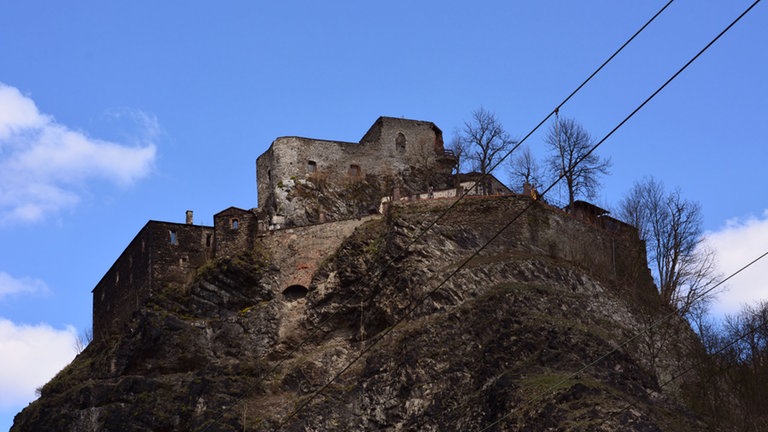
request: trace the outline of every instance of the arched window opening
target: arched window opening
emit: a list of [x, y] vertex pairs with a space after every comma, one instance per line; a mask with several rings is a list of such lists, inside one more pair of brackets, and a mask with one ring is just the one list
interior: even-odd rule
[[239, 221], [237, 218], [233, 218], [231, 221], [231, 228], [234, 229], [238, 229], [239, 227]]
[[317, 170], [317, 164], [315, 161], [311, 160], [310, 159], [307, 163], [307, 172], [308, 174], [312, 174], [316, 172]]
[[402, 133], [398, 133], [395, 142], [397, 150], [403, 152], [406, 150], [406, 140], [407, 142], [405, 135]]
[[308, 293], [308, 288], [301, 285], [291, 285], [282, 292], [283, 296], [286, 301], [294, 301], [305, 297]]

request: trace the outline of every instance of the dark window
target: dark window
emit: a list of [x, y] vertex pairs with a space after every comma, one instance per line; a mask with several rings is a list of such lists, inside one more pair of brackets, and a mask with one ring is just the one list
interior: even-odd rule
[[206, 235], [206, 246], [210, 246], [211, 244], [212, 235], [209, 233], [207, 234]]
[[174, 245], [178, 244], [177, 234], [176, 231], [172, 230], [169, 231], [170, 237], [170, 243]]
[[233, 218], [231, 221], [231, 228], [234, 229], [238, 229], [239, 227], [239, 221], [237, 218]]
[[397, 150], [402, 152], [405, 151], [406, 147], [406, 138], [403, 133], [398, 133], [395, 142]]
[[307, 163], [307, 171], [310, 175], [311, 174], [317, 171], [317, 164], [315, 161], [311, 160], [310, 159]]
[[360, 177], [361, 173], [361, 169], [359, 165], [353, 164], [349, 166], [348, 175], [351, 177]]

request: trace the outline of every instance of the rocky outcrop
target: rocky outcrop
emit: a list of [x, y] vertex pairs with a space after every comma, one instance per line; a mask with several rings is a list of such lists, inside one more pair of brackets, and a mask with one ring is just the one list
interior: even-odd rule
[[[281, 262], [257, 242], [256, 249], [204, 266], [190, 285], [163, 291], [133, 315], [120, 336], [90, 346], [44, 388], [41, 397], [17, 416], [12, 431], [61, 431], [420, 430], [695, 431], [704, 427], [683, 405], [679, 385], [660, 386], [661, 377], [670, 376], [687, 365], [686, 352], [697, 347], [694, 338], [682, 321], [657, 344], [650, 334], [624, 344], [649, 320], [663, 315], [636, 239], [620, 239], [538, 202], [516, 220], [514, 216], [532, 203], [522, 197], [465, 199], [425, 233], [421, 233], [452, 202], [436, 200], [392, 207], [390, 215], [361, 224], [313, 274], [307, 293], [283, 293]], [[492, 239], [487, 248], [473, 256], [476, 250]], [[498, 236], [500, 228], [515, 220]]]

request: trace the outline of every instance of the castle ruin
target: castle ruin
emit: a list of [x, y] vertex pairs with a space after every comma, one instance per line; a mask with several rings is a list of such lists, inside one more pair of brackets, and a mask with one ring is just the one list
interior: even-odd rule
[[[451, 173], [457, 161], [452, 152], [445, 150], [441, 130], [432, 122], [386, 117], [380, 117], [357, 143], [294, 137], [279, 137], [257, 160], [258, 207], [265, 215], [267, 225], [274, 228], [298, 226], [356, 217], [362, 214], [375, 212], [382, 197], [390, 195], [395, 187], [405, 195], [426, 191], [430, 188], [441, 189], [452, 187]], [[334, 197], [330, 202], [320, 198]]]
[[[107, 338], [155, 293], [168, 286], [180, 286], [191, 281], [199, 267], [212, 259], [233, 255], [240, 251], [252, 248], [259, 234], [283, 228], [354, 219], [378, 209], [381, 198], [389, 193], [392, 186], [415, 192], [425, 191], [430, 187], [447, 187], [456, 159], [443, 149], [442, 131], [430, 122], [386, 117], [380, 117], [358, 143], [354, 143], [295, 137], [279, 137], [257, 160], [258, 208], [248, 209], [230, 207], [214, 215], [214, 226], [193, 225], [192, 212], [187, 212], [185, 224], [149, 220], [93, 289], [93, 335], [96, 340]], [[309, 187], [318, 185], [322, 188], [313, 198], [323, 194], [336, 196], [336, 201], [345, 204], [341, 209], [325, 201], [316, 206], [300, 194]], [[296, 284], [309, 282], [305, 274]], [[301, 264], [304, 269], [313, 265]]]
[[[431, 122], [385, 117], [380, 117], [357, 143], [294, 137], [278, 137], [257, 160], [258, 207], [250, 209], [230, 207], [213, 216], [213, 226], [194, 225], [192, 211], [187, 212], [185, 224], [149, 220], [93, 289], [93, 338], [98, 342], [114, 334], [154, 295], [169, 287], [182, 287], [193, 280], [199, 268], [209, 261], [253, 249], [257, 242], [276, 251], [283, 248], [292, 251], [281, 259], [282, 272], [278, 282], [288, 292], [306, 292], [315, 270], [361, 222], [363, 216], [379, 213], [381, 208], [405, 197], [412, 199], [455, 198], [464, 193], [481, 195], [494, 194], [510, 195], [511, 191], [495, 178], [485, 179], [481, 188], [478, 173], [451, 175], [457, 161], [451, 152], [445, 150], [441, 130]], [[579, 202], [581, 211], [591, 211], [590, 218], [609, 231], [633, 231], [636, 238], [635, 228], [608, 217], [584, 203]], [[603, 246], [594, 250], [610, 250]]]

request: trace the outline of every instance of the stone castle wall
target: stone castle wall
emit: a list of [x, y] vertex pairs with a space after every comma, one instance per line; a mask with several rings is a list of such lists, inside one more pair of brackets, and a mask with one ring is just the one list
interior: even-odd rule
[[[653, 284], [649, 277], [644, 243], [639, 238], [635, 229], [629, 226], [610, 229], [542, 202], [532, 202], [532, 198], [522, 195], [501, 196], [468, 196], [438, 224], [459, 229], [463, 226], [486, 227], [481, 238], [464, 238], [456, 236], [457, 241], [467, 241], [477, 247], [494, 238], [477, 258], [478, 262], [493, 262], [522, 254], [548, 257], [569, 262], [597, 276], [602, 280], [615, 282], [617, 286], [633, 288], [637, 294], [655, 295], [646, 291], [640, 292]], [[424, 214], [436, 214], [436, 210], [450, 205], [448, 201], [436, 199], [392, 203], [389, 211], [411, 217], [422, 218]], [[497, 237], [498, 231], [511, 222]], [[429, 248], [425, 243], [416, 247]], [[433, 236], [442, 230], [438, 228]]]
[[[213, 258], [229, 256], [254, 248], [257, 242], [262, 242], [282, 269], [279, 284], [284, 287], [307, 287], [319, 263], [339, 246], [361, 222], [362, 215], [372, 207], [375, 214], [383, 198], [396, 190], [408, 194], [427, 193], [427, 198], [435, 198], [435, 178], [449, 178], [456, 159], [444, 151], [441, 131], [431, 122], [380, 117], [358, 143], [352, 143], [293, 137], [278, 138], [257, 160], [257, 171], [259, 208], [247, 210], [231, 207], [214, 215], [214, 227], [193, 225], [188, 211], [188, 224], [148, 221], [93, 290], [93, 333], [96, 340], [103, 339], [116, 330], [157, 291], [183, 286], [194, 277], [197, 269]], [[524, 245], [593, 269], [608, 278], [634, 280], [646, 269], [645, 248], [639, 246], [635, 229], [614, 219], [596, 217], [591, 224], [539, 202], [517, 224], [515, 245]], [[496, 199], [488, 197], [489, 211], [471, 211], [481, 225], [490, 220], [505, 220], [509, 211], [530, 202], [530, 197], [508, 196]], [[466, 186], [472, 174], [442, 183], [442, 187]], [[488, 182], [493, 192], [509, 193], [504, 185]], [[299, 228], [270, 231], [281, 226]]]
[[[430, 180], [425, 176], [437, 174], [449, 175], [455, 161], [452, 157], [445, 158], [442, 133], [432, 122], [380, 117], [358, 143], [340, 142], [297, 137], [282, 137], [275, 140], [267, 151], [257, 159], [257, 175], [259, 208], [265, 212], [268, 218], [279, 217], [290, 225], [292, 220], [305, 220], [299, 213], [304, 210], [286, 205], [286, 193], [280, 193], [280, 189], [299, 180], [316, 177], [334, 185], [343, 185], [373, 177], [379, 180], [381, 185], [389, 185], [393, 179], [403, 184], [426, 190], [426, 185]], [[381, 190], [378, 199], [389, 191]]]
[[231, 207], [214, 215], [215, 247], [215, 253], [217, 257], [232, 256], [243, 250], [252, 249], [254, 245], [254, 240], [259, 232], [264, 230], [262, 222], [259, 219], [259, 212], [254, 210], [247, 210], [234, 207]]
[[179, 287], [191, 280], [197, 269], [213, 256], [214, 246], [214, 232], [213, 227], [153, 221], [149, 221], [141, 230], [98, 283], [93, 290], [93, 334], [95, 340], [101, 340], [114, 331], [157, 290], [170, 287]]
[[345, 239], [352, 235], [356, 228], [371, 219], [379, 218], [381, 216], [372, 216], [364, 218], [349, 220], [268, 232], [258, 239], [268, 252], [274, 264], [280, 268], [277, 283], [283, 290], [296, 285], [308, 288], [313, 276], [322, 261], [335, 252]]

